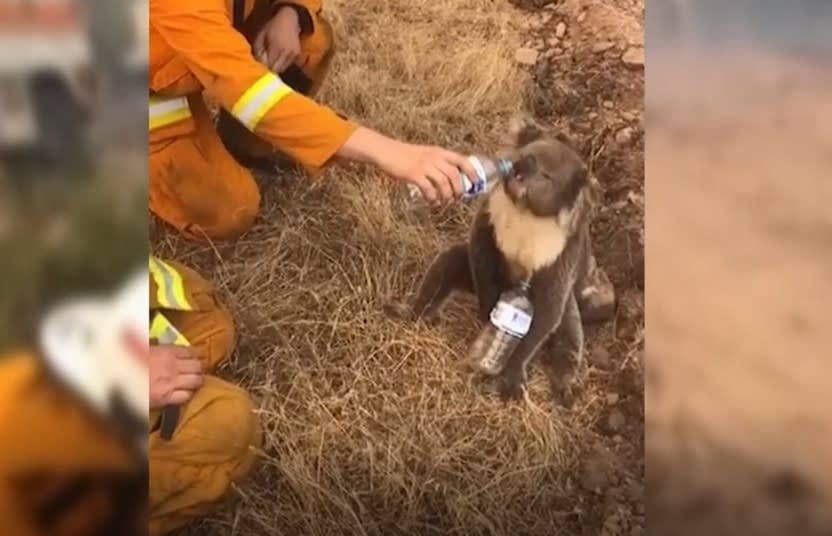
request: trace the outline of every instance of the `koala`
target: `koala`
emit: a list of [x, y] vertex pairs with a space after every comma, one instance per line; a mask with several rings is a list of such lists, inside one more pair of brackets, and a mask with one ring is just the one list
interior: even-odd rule
[[400, 319], [436, 321], [443, 305], [453, 291], [473, 293], [477, 298], [480, 321], [487, 322], [502, 293], [521, 280], [529, 281], [534, 314], [529, 331], [507, 359], [497, 378], [498, 391], [503, 399], [518, 399], [525, 390], [528, 364], [543, 347], [545, 361], [553, 371], [552, 382], [555, 397], [565, 406], [571, 406], [574, 400], [573, 389], [575, 372], [582, 362], [584, 341], [581, 300], [595, 289], [591, 280], [597, 269], [591, 246], [589, 227], [593, 211], [600, 198], [598, 187], [591, 177], [587, 166], [563, 135], [549, 135], [533, 121], [525, 120], [512, 129], [512, 145], [507, 154], [514, 164], [514, 174], [494, 186], [476, 212], [467, 241], [453, 245], [438, 255], [428, 269], [414, 298], [407, 303], [392, 301], [383, 307], [387, 314]]

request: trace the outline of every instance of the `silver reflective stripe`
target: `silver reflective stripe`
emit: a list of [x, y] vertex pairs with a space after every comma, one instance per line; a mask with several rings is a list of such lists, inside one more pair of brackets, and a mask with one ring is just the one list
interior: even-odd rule
[[163, 331], [159, 334], [157, 338], [159, 343], [172, 345], [176, 343], [178, 339], [178, 335], [176, 331], [170, 326], [166, 326]]
[[167, 113], [188, 108], [188, 102], [186, 97], [178, 97], [170, 100], [167, 100], [151, 103], [149, 107], [149, 118], [157, 117]]

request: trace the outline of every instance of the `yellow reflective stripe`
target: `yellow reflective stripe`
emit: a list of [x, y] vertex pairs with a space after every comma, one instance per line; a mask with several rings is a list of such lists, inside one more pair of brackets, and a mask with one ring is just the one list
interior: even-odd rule
[[172, 267], [163, 261], [151, 256], [149, 258], [149, 268], [157, 287], [157, 300], [162, 307], [180, 310], [192, 310], [192, 306], [188, 301], [186, 297], [183, 280], [180, 274]]
[[149, 130], [151, 130], [177, 122], [192, 116], [186, 97], [176, 97], [168, 99], [163, 99], [157, 96], [151, 94], [149, 100]]
[[186, 337], [174, 327], [172, 323], [165, 317], [161, 313], [157, 313], [154, 317], [150, 327], [150, 338], [155, 339], [161, 344], [168, 344], [182, 346], [190, 346], [190, 343]]
[[264, 75], [245, 91], [231, 109], [231, 113], [250, 131], [254, 131], [267, 112], [283, 98], [292, 92], [291, 87], [286, 84], [274, 73], [269, 72]]

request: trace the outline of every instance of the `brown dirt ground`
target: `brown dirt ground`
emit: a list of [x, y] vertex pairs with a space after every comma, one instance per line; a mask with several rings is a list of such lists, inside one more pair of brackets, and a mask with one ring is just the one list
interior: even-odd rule
[[[495, 149], [510, 118], [525, 110], [573, 137], [605, 188], [607, 203], [594, 228], [598, 259], [614, 281], [620, 302], [615, 321], [591, 329], [583, 395], [573, 411], [553, 407], [542, 374], [534, 367], [527, 403], [502, 405], [458, 365], [462, 354], [477, 332], [470, 298], [451, 302], [439, 327], [403, 324], [384, 318], [380, 306], [387, 298], [413, 290], [427, 263], [441, 247], [464, 236], [473, 208], [460, 205], [419, 217], [383, 179], [363, 168], [343, 165], [315, 184], [293, 176], [277, 185], [273, 177], [263, 177], [263, 214], [253, 229], [234, 244], [197, 245], [157, 229], [153, 252], [189, 263], [215, 282], [236, 316], [240, 338], [238, 351], [219, 374], [247, 387], [255, 401], [268, 437], [260, 469], [239, 488], [240, 503], [192, 526], [191, 534], [496, 534], [635, 535], [644, 533], [643, 478], [643, 70], [626, 67], [620, 58], [626, 47], [642, 44], [643, 1], [577, 2], [518, 6], [481, 0], [452, 0], [446, 3], [376, 0], [348, 4], [341, 0], [326, 5], [342, 43], [335, 69], [322, 97], [329, 105], [389, 134], [473, 152]], [[517, 67], [514, 51], [524, 44], [539, 48], [542, 57], [532, 69]], [[566, 32], [553, 42], [561, 22]]]
[[832, 395], [829, 388], [829, 310], [832, 225], [829, 141], [832, 137], [829, 60], [780, 55], [753, 48], [725, 51], [717, 62], [710, 53], [661, 59], [651, 55], [649, 114], [648, 295], [647, 321], [650, 327], [647, 401], [647, 501], [651, 534], [832, 535], [832, 463]]

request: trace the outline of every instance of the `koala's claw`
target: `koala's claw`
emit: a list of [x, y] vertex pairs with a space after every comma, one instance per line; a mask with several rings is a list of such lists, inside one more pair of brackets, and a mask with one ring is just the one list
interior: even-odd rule
[[526, 381], [523, 374], [504, 373], [498, 377], [497, 384], [498, 393], [503, 401], [517, 401], [522, 400], [526, 389]]
[[553, 392], [556, 403], [566, 409], [571, 409], [574, 405], [577, 399], [577, 394], [575, 389], [571, 384], [563, 383], [556, 386]]
[[390, 317], [401, 320], [413, 320], [412, 309], [406, 304], [396, 301], [389, 301], [383, 305], [383, 311]]

